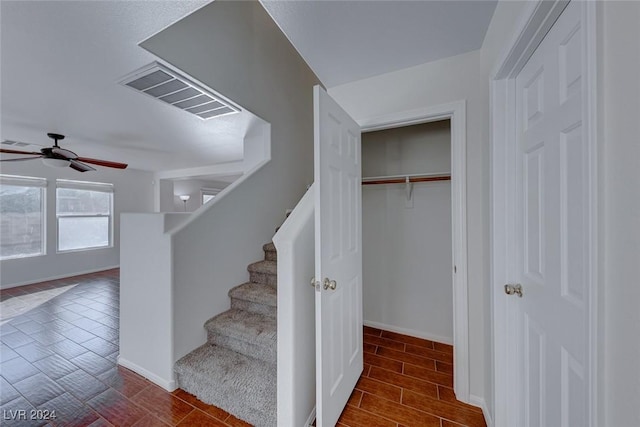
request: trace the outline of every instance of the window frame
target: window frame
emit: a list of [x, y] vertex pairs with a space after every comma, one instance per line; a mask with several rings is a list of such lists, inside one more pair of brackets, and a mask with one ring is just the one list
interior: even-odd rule
[[209, 201], [205, 202], [203, 197], [208, 196], [212, 196], [212, 200], [213, 198], [214, 200], [218, 193], [219, 193], [223, 190], [216, 188], [201, 188], [200, 191], [200, 198], [201, 206], [205, 205]]
[[[55, 213], [56, 233], [56, 253], [61, 254], [114, 248], [114, 214], [115, 196], [114, 185], [110, 183], [93, 182], [61, 179], [56, 179], [56, 192], [55, 197], [56, 209]], [[108, 217], [108, 244], [103, 246], [97, 246], [69, 249], [60, 249], [60, 218], [103, 218]], [[109, 214], [82, 214], [78, 215], [58, 214], [58, 189], [68, 189], [101, 192], [110, 194]]]
[[47, 192], [48, 182], [47, 178], [14, 175], [0, 174], [0, 184], [10, 186], [40, 188], [40, 215], [41, 225], [40, 234], [41, 239], [40, 252], [33, 254], [8, 256], [4, 257], [0, 254], [0, 261], [30, 258], [43, 256], [47, 255]]

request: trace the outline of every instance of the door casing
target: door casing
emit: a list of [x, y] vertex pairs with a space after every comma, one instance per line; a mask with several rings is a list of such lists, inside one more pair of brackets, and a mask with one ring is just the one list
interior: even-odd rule
[[[516, 137], [516, 116], [515, 78], [567, 5], [568, 1], [539, 1], [528, 4], [507, 51], [497, 63], [491, 78], [491, 205], [491, 282], [493, 353], [494, 427], [515, 425], [521, 402], [518, 392], [518, 385], [510, 381], [520, 364], [510, 356], [509, 349], [518, 342], [515, 314], [504, 293], [504, 285], [511, 282], [513, 242], [507, 238], [515, 232], [514, 215], [511, 209], [515, 204], [515, 161], [516, 151], [512, 143]], [[596, 2], [581, 2], [584, 27], [583, 49], [585, 53], [586, 67], [584, 101], [587, 109], [587, 122], [584, 127], [589, 161], [588, 167], [589, 209], [589, 268], [586, 286], [590, 303], [588, 307], [589, 377], [587, 396], [590, 412], [588, 416], [588, 427], [596, 427], [598, 418], [597, 377], [598, 309], [598, 261], [597, 144], [596, 12]]]

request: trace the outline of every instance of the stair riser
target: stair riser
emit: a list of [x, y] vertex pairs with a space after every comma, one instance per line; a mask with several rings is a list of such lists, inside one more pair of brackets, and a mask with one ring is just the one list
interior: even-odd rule
[[207, 333], [207, 339], [209, 343], [221, 346], [246, 356], [252, 357], [275, 365], [277, 362], [277, 358], [276, 351], [277, 347], [276, 343], [271, 347], [265, 347], [252, 342], [248, 342], [224, 335], [217, 332], [208, 330]]
[[254, 272], [250, 272], [250, 280], [251, 282], [263, 284], [273, 286], [277, 286], [277, 274], [262, 273]]
[[273, 251], [265, 251], [265, 260], [270, 261], [277, 261], [277, 252]]
[[277, 309], [275, 306], [271, 306], [253, 302], [234, 298], [231, 298], [231, 308], [243, 310], [254, 313], [262, 314], [269, 317], [276, 318], [277, 314]]

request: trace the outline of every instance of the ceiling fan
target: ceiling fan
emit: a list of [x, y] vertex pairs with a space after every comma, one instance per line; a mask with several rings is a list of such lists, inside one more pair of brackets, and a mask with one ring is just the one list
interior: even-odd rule
[[65, 139], [64, 135], [53, 133], [47, 133], [48, 137], [54, 140], [54, 146], [42, 148], [39, 152], [30, 152], [0, 148], [0, 153], [28, 155], [32, 157], [25, 157], [9, 159], [2, 159], [1, 161], [21, 161], [41, 158], [46, 165], [54, 167], [70, 167], [80, 172], [92, 171], [96, 169], [86, 163], [107, 167], [120, 169], [124, 169], [129, 165], [122, 163], [109, 161], [78, 156], [72, 151], [59, 147], [58, 141]]

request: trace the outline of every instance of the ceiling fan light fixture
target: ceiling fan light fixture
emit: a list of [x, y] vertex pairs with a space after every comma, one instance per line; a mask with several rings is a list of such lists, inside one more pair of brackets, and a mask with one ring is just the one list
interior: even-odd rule
[[69, 165], [69, 161], [64, 159], [52, 158], [42, 158], [41, 160], [46, 166], [56, 168], [61, 168], [68, 167]]

